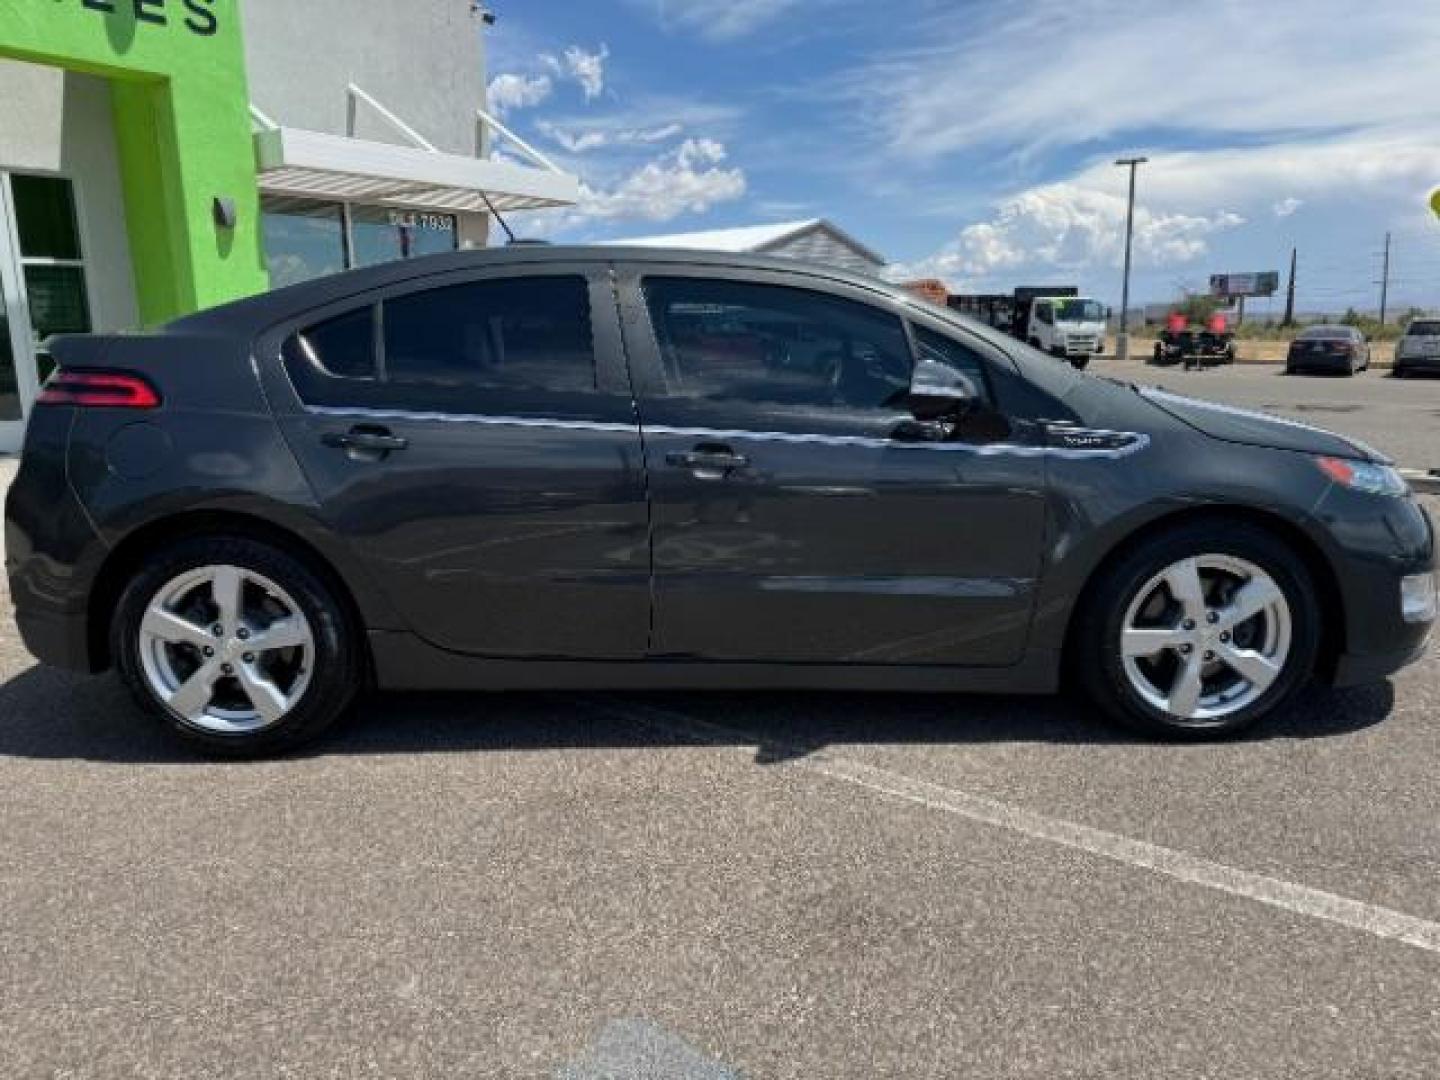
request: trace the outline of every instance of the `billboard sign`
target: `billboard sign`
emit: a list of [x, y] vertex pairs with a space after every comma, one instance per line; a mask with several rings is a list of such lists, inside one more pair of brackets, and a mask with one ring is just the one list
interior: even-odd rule
[[1210, 279], [1210, 291], [1213, 296], [1224, 299], [1251, 297], [1267, 297], [1272, 295], [1279, 289], [1279, 272], [1259, 272], [1257, 273], [1223, 274], [1212, 275]]

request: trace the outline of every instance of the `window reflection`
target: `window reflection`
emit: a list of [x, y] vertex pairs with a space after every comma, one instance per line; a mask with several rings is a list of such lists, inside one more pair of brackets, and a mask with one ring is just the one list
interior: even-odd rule
[[452, 215], [374, 207], [353, 206], [351, 210], [355, 266], [370, 265], [423, 255], [440, 253], [456, 250], [456, 219]]
[[345, 245], [342, 213], [340, 205], [303, 199], [266, 197], [262, 205], [262, 230], [268, 268], [273, 288], [293, 284], [340, 271], [345, 268]]
[[455, 215], [383, 207], [350, 205], [348, 236], [344, 208], [338, 203], [299, 198], [267, 196], [262, 201], [263, 238], [272, 287], [297, 283], [347, 269], [456, 250], [458, 243], [458, 227]]

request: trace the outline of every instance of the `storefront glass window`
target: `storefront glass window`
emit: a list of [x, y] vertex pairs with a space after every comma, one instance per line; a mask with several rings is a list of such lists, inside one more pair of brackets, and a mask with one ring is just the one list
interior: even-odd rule
[[[91, 322], [72, 183], [66, 178], [12, 173], [9, 178], [11, 200], [15, 215], [15, 230], [19, 239], [20, 273], [34, 340], [37, 344], [53, 334], [90, 332]], [[0, 417], [19, 416], [18, 406], [11, 412], [9, 402], [15, 377], [12, 359], [5, 385], [0, 387], [0, 396], [6, 399], [0, 406]], [[38, 353], [38, 379], [43, 383], [54, 366], [45, 353]]]
[[454, 251], [458, 246], [458, 227], [455, 215], [372, 206], [350, 205], [279, 196], [265, 196], [262, 201], [263, 236], [272, 287], [280, 287], [354, 267], [372, 265], [424, 255]]
[[353, 244], [354, 266], [370, 265], [423, 255], [454, 251], [457, 246], [456, 218], [452, 215], [377, 207], [353, 206], [351, 210], [351, 232]]
[[79, 260], [80, 250], [72, 187], [68, 180], [57, 177], [15, 174], [11, 179], [21, 252], [25, 257]]
[[14, 351], [11, 336], [12, 329], [8, 318], [7, 287], [10, 283], [5, 280], [5, 268], [0, 265], [0, 420], [16, 420], [22, 416], [22, 408], [18, 390]]
[[262, 230], [267, 262], [273, 287], [289, 285], [342, 270], [346, 265], [344, 227], [341, 207], [337, 204], [302, 199], [266, 197], [262, 204]]

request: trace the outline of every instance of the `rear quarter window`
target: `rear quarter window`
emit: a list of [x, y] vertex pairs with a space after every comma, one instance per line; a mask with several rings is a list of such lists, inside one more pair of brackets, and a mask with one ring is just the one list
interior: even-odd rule
[[305, 369], [317, 370], [331, 376], [349, 379], [372, 379], [376, 376], [375, 315], [373, 305], [368, 305], [298, 331], [287, 338], [281, 350], [292, 378], [304, 379]]

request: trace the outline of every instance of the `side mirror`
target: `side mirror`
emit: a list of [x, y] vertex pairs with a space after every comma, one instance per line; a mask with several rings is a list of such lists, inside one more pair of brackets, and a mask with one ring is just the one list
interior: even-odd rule
[[970, 411], [980, 399], [979, 389], [971, 378], [940, 362], [922, 358], [914, 367], [907, 403], [917, 419], [926, 420], [958, 416]]

